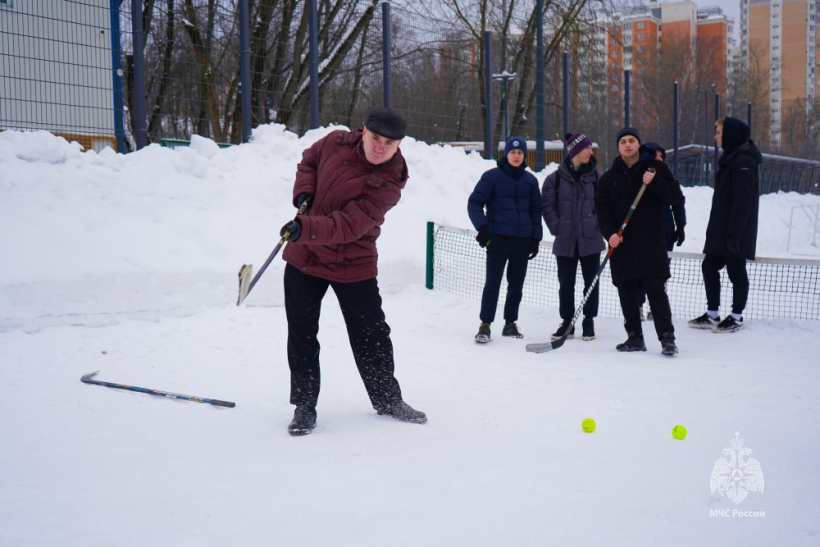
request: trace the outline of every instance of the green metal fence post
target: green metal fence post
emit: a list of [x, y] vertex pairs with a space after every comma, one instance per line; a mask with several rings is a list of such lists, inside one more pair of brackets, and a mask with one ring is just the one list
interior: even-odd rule
[[428, 220], [427, 225], [427, 246], [426, 269], [426, 288], [432, 290], [433, 288], [433, 272], [434, 250], [434, 222]]

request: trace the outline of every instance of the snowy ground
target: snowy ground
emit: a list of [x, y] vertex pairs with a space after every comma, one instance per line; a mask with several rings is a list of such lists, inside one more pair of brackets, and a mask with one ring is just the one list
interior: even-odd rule
[[[403, 424], [374, 414], [356, 373], [336, 302], [329, 294], [322, 315], [323, 385], [317, 430], [305, 438], [290, 438], [285, 429], [290, 417], [281, 280], [283, 263], [277, 259], [242, 308], [236, 308], [236, 273], [241, 263], [261, 264], [276, 242], [279, 227], [293, 214], [289, 193], [300, 151], [327, 129], [298, 138], [275, 125], [257, 129], [252, 144], [221, 150], [205, 139], [173, 151], [154, 146], [127, 156], [89, 153], [44, 133], [0, 132], [0, 439], [0, 546], [272, 545], [724, 545], [817, 545], [820, 541], [820, 443], [811, 428], [820, 404], [820, 322], [755, 320], [738, 334], [721, 336], [685, 328], [677, 317], [679, 356], [665, 359], [653, 340], [645, 354], [618, 354], [613, 347], [625, 337], [618, 319], [598, 319], [596, 341], [571, 340], [558, 351], [537, 355], [524, 352], [526, 342], [544, 340], [557, 324], [555, 309], [524, 308], [519, 323], [527, 338], [474, 344], [479, 303], [423, 288], [426, 220], [467, 227], [466, 197], [480, 174], [493, 164], [457, 151], [404, 141], [411, 177], [403, 201], [389, 214], [380, 243], [382, 293], [396, 351], [398, 376], [407, 401], [430, 416], [427, 425]], [[794, 219], [820, 205], [820, 197], [782, 194], [761, 198], [760, 256], [817, 257], [811, 231]], [[736, 432], [761, 465], [765, 487], [737, 504], [709, 488], [715, 462], [730, 457]], [[237, 402], [233, 410], [84, 384], [79, 376], [97, 370], [98, 379]], [[701, 251], [711, 189], [686, 189], [689, 223], [684, 251]], [[674, 424], [684, 424], [690, 433], [683, 442], [670, 437]], [[580, 423], [588, 415], [598, 422], [595, 434], [582, 433]]]

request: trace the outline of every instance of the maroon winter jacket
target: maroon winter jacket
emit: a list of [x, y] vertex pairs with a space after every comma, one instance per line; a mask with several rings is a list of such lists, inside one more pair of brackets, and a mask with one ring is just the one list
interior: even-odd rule
[[283, 259], [306, 274], [337, 282], [358, 282], [376, 277], [378, 256], [376, 244], [387, 211], [397, 204], [408, 177], [407, 165], [399, 150], [387, 164], [373, 165], [367, 161], [361, 148], [362, 131], [337, 130], [329, 134], [304, 151], [302, 160], [298, 165], [293, 194], [294, 206], [297, 195], [307, 193], [315, 196], [307, 214], [299, 216], [303, 230], [298, 240], [287, 244], [283, 253]]

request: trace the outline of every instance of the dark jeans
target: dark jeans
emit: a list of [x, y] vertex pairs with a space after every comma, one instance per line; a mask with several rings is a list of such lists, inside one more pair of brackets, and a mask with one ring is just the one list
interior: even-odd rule
[[387, 408], [402, 398], [399, 384], [394, 375], [393, 347], [390, 338], [390, 328], [386, 322], [376, 278], [354, 283], [333, 282], [301, 273], [298, 269], [288, 264], [284, 276], [285, 306], [288, 323], [287, 353], [291, 374], [290, 404], [316, 406], [320, 388], [320, 365], [319, 361], [320, 345], [317, 337], [322, 300], [328, 288], [332, 287], [338, 299], [347, 329], [354, 359], [373, 407], [378, 410]]
[[[577, 267], [580, 262], [584, 284], [584, 295], [588, 290], [600, 265], [600, 253], [581, 257], [576, 245], [575, 257], [556, 256], [559, 285], [559, 309], [560, 317], [565, 321], [571, 320], [575, 313], [575, 285], [577, 274]], [[599, 285], [596, 284], [583, 308], [584, 317], [597, 317], [599, 305]]]
[[741, 315], [746, 306], [750, 286], [746, 266], [746, 258], [714, 255], [705, 255], [702, 265], [702, 270], [707, 301], [707, 310], [719, 310], [721, 299], [720, 271], [725, 265], [733, 290], [732, 312]]
[[507, 269], [507, 281], [508, 285], [504, 310], [504, 318], [507, 323], [517, 321], [519, 308], [523, 293], [523, 286], [527, 270], [531, 240], [526, 238], [518, 238], [495, 235], [487, 248], [486, 275], [481, 304], [480, 321], [488, 323], [492, 323], [495, 317], [505, 265]]
[[639, 295], [641, 288], [645, 290], [653, 316], [654, 325], [659, 341], [664, 333], [675, 333], [671, 318], [671, 309], [665, 289], [665, 280], [661, 278], [643, 278], [619, 282], [617, 287], [624, 320], [625, 330], [629, 333], [642, 334], [642, 324], [640, 318], [640, 310]]

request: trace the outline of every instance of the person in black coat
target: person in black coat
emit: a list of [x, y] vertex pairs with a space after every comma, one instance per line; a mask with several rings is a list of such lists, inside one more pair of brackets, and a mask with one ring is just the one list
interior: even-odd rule
[[[686, 213], [685, 207], [685, 198], [675, 206], [665, 202], [662, 207], [666, 248], [670, 253], [673, 249], [676, 242], [678, 247], [683, 244], [685, 237]], [[648, 142], [644, 145], [651, 149], [655, 150], [657, 160], [665, 162], [666, 151], [660, 144], [653, 142]], [[641, 309], [641, 313], [643, 316], [643, 309], [642, 307], [646, 300], [646, 295], [645, 290], [641, 289], [641, 295], [640, 299]], [[651, 311], [647, 316], [648, 321], [652, 319]]]
[[504, 156], [498, 160], [496, 167], [484, 173], [468, 199], [468, 214], [478, 233], [477, 240], [480, 246], [487, 249], [486, 276], [481, 303], [479, 331], [475, 337], [476, 342], [485, 343], [490, 341], [490, 325], [495, 317], [503, 274], [506, 265], [508, 286], [504, 310], [505, 325], [501, 335], [519, 338], [523, 337], [516, 324], [529, 260], [537, 255], [543, 235], [541, 220], [541, 197], [538, 182], [534, 175], [526, 171], [527, 142], [523, 137], [514, 136], [509, 138], [505, 145]]
[[[601, 176], [596, 194], [596, 208], [601, 232], [613, 250], [610, 260], [613, 284], [617, 287], [628, 339], [615, 347], [619, 351], [646, 351], [640, 316], [639, 290], [645, 288], [653, 316], [654, 326], [664, 354], [673, 355], [677, 352], [669, 302], [665, 290], [665, 282], [670, 276], [661, 212], [664, 202], [676, 205], [682, 201], [684, 195], [668, 167], [656, 158], [654, 150], [641, 146], [639, 133], [636, 129], [628, 127], [618, 132], [617, 139], [620, 154], [614, 161], [611, 168]], [[646, 184], [646, 189], [623, 234], [619, 236], [618, 232], [642, 184]]]
[[[716, 122], [715, 143], [724, 149], [719, 159], [715, 180], [711, 212], [707, 228], [702, 267], [707, 303], [707, 313], [688, 322], [691, 327], [712, 330], [719, 333], [737, 331], [743, 327], [742, 313], [747, 303], [749, 288], [746, 260], [755, 260], [758, 220], [759, 196], [759, 167], [762, 162], [762, 155], [750, 137], [750, 128], [738, 118], [728, 117]], [[732, 313], [720, 322], [719, 309], [721, 298], [720, 270], [725, 266], [733, 288]]]

